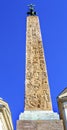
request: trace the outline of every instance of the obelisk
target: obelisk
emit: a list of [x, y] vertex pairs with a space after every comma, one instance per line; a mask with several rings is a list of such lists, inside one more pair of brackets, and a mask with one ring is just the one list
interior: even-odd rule
[[52, 105], [50, 95], [50, 93], [48, 79], [46, 67], [46, 63], [45, 60], [43, 47], [42, 43], [42, 39], [40, 29], [39, 20], [38, 16], [28, 16], [27, 19], [27, 24], [26, 41], [26, 69], [25, 90], [25, 110], [52, 110]]
[[[40, 28], [39, 19], [37, 15], [36, 17], [36, 12], [34, 10], [34, 6], [31, 4], [29, 7], [29, 12], [27, 12], [28, 16], [27, 17], [26, 34], [26, 65], [25, 82], [25, 106], [24, 113], [21, 113], [19, 116], [19, 120], [17, 122], [17, 130], [50, 130], [63, 130], [63, 125], [61, 121], [59, 121], [59, 117], [58, 114], [53, 112], [52, 108], [52, 104], [50, 95], [50, 91], [49, 86], [47, 72], [45, 59], [43, 47], [42, 42], [42, 38]], [[59, 129], [58, 128], [57, 124], [60, 124]], [[56, 128], [58, 129], [55, 129]]]

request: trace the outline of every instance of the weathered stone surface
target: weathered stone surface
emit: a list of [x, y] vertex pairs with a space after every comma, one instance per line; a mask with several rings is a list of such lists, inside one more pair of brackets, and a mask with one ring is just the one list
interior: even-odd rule
[[42, 44], [41, 32], [40, 31], [39, 20], [37, 16], [30, 16], [28, 17], [27, 18], [27, 24], [26, 41], [26, 74], [25, 87], [26, 85], [25, 90], [25, 110], [52, 110], [52, 106], [51, 102], [50, 93], [49, 87], [47, 74], [46, 65], [44, 57], [44, 52]]
[[25, 121], [19, 120], [21, 121], [17, 121], [17, 130], [64, 130], [63, 125], [63, 124], [62, 120], [46, 121]]
[[59, 116], [58, 113], [51, 111], [40, 111], [36, 110], [38, 111], [25, 111], [19, 115], [19, 120], [59, 120]]

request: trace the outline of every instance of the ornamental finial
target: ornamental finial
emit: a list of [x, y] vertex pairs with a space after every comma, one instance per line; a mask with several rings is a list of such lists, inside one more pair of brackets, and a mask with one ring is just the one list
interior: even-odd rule
[[29, 6], [29, 12], [27, 12], [27, 15], [31, 15], [32, 16], [36, 15], [36, 11], [33, 10], [35, 10], [34, 7], [36, 5], [31, 4], [27, 6]]

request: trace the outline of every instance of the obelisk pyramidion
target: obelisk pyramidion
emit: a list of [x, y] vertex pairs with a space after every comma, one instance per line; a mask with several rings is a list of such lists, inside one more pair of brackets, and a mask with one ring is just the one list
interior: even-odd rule
[[[34, 6], [31, 4], [29, 7], [29, 12], [27, 14], [30, 16], [27, 16], [26, 36], [26, 66], [25, 83], [25, 109], [24, 113], [21, 113], [19, 117], [19, 121], [17, 121], [17, 130], [44, 130], [44, 128], [48, 128], [46, 129], [49, 130], [49, 126], [50, 126], [51, 130], [59, 130], [63, 130], [62, 122], [61, 124], [59, 128], [60, 129], [53, 129], [55, 128], [55, 125], [58, 128], [57, 126], [58, 122], [60, 124], [59, 118], [58, 114], [53, 112], [52, 107], [52, 102], [51, 102], [49, 86], [47, 72], [46, 68], [46, 64], [45, 60], [43, 47], [42, 43], [42, 39], [41, 34], [39, 20], [38, 16], [36, 16], [36, 12], [34, 10]], [[52, 126], [52, 120], [56, 120], [57, 120], [57, 123], [54, 121]], [[46, 125], [49, 123], [50, 125]], [[45, 122], [45, 127], [44, 125]], [[48, 121], [49, 120], [51, 121]]]

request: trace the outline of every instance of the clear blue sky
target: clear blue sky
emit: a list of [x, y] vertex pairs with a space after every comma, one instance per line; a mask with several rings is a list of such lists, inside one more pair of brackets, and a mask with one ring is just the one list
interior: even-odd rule
[[51, 93], [52, 102], [53, 106], [53, 110], [56, 112], [58, 112], [58, 110], [56, 98], [61, 91], [66, 87], [67, 87], [67, 1], [65, 0], [17, 0], [0, 0], [0, 97], [1, 97], [8, 102], [9, 105], [12, 113], [13, 122], [14, 124], [14, 129], [16, 126], [16, 121], [19, 117], [20, 112], [22, 112], [24, 108], [24, 98], [25, 78], [25, 57], [26, 37], [26, 19], [27, 5], [31, 3], [35, 4], [36, 6], [36, 10], [40, 20], [41, 30], [42, 34], [43, 44], [45, 52], [45, 56], [46, 60], [48, 74], [50, 87]]

